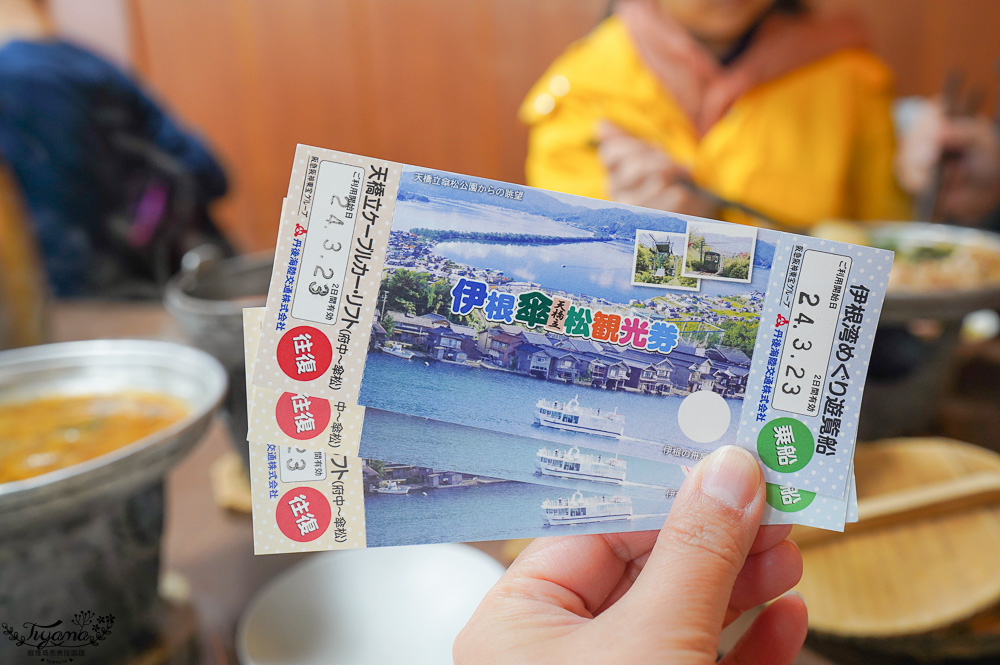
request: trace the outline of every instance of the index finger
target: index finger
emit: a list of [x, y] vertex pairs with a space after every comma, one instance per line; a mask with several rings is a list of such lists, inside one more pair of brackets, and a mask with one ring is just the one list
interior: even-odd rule
[[649, 552], [656, 541], [658, 531], [648, 531], [616, 534], [569, 536], [535, 539], [512, 564], [496, 588], [500, 591], [515, 591], [566, 609], [582, 616], [593, 615], [616, 586], [630, 561]]
[[759, 553], [772, 548], [790, 536], [792, 525], [772, 525], [759, 527], [757, 534], [749, 552], [750, 555]]

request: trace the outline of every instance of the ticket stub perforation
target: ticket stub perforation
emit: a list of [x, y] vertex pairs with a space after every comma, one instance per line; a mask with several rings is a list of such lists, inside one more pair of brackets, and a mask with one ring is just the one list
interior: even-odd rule
[[823, 392], [823, 380], [835, 337], [844, 281], [850, 269], [851, 259], [847, 256], [809, 250], [804, 253], [801, 271], [805, 278], [797, 281], [787, 326], [791, 328], [790, 339], [784, 346], [777, 373], [781, 388], [773, 394], [772, 406], [776, 409], [807, 416], [818, 415]]
[[345, 377], [359, 376], [369, 338], [384, 248], [394, 208], [400, 166], [388, 162], [299, 146], [287, 199], [298, 204], [285, 206], [277, 240], [275, 265], [267, 300], [266, 331], [258, 357], [261, 384], [295, 394], [305, 394], [347, 404], [356, 403], [356, 386], [345, 385]]
[[875, 331], [891, 266], [892, 254], [824, 240], [810, 239], [813, 249], [786, 236], [775, 254], [775, 265], [788, 265], [786, 275], [796, 275], [796, 280], [787, 279], [781, 291], [769, 291], [764, 306], [770, 325], [761, 327], [754, 354], [757, 371], [751, 373], [747, 394], [758, 394], [757, 402], [745, 401], [740, 434], [743, 445], [753, 445], [771, 480], [828, 494], [843, 497], [848, 490], [862, 394]]

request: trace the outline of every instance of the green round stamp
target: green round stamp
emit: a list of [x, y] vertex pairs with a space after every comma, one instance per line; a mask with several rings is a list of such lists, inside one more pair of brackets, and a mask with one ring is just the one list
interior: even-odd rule
[[802, 510], [809, 506], [815, 497], [815, 492], [780, 486], [770, 483], [766, 483], [766, 500], [769, 505], [777, 510], [784, 512], [797, 512]]
[[799, 420], [788, 417], [781, 417], [772, 420], [763, 426], [758, 435], [757, 448], [760, 459], [771, 469], [783, 473], [789, 473], [801, 470], [807, 465], [814, 453], [814, 438], [808, 427]]

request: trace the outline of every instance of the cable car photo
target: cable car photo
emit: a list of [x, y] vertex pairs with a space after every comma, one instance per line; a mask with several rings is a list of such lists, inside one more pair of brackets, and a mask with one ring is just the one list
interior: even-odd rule
[[659, 277], [674, 277], [676, 270], [674, 258], [673, 245], [672, 241], [658, 242], [652, 234], [646, 233], [652, 243], [654, 259], [654, 276]]
[[713, 251], [708, 251], [704, 253], [704, 257], [702, 265], [702, 272], [715, 273], [719, 271], [721, 264], [721, 254]]

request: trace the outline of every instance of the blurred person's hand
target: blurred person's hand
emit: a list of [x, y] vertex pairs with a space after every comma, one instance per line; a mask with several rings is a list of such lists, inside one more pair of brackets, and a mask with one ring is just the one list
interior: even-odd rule
[[[720, 631], [747, 610], [782, 594], [799, 581], [803, 563], [797, 547], [786, 539], [791, 527], [759, 527], [764, 501], [764, 482], [758, 463], [747, 451], [727, 445], [701, 462], [686, 480], [661, 531], [547, 538], [532, 542], [489, 593], [455, 642], [454, 654], [457, 665], [483, 664], [634, 663], [715, 664]], [[800, 596], [782, 596], [763, 611], [721, 663], [733, 665], [785, 665], [793, 662], [808, 631], [806, 608]]]
[[718, 209], [679, 183], [683, 180], [690, 180], [690, 174], [687, 169], [673, 161], [670, 156], [659, 149], [606, 121], [602, 121], [597, 128], [598, 153], [608, 173], [608, 192], [611, 200], [621, 203], [704, 217], [715, 217]]
[[902, 187], [913, 195], [918, 195], [929, 187], [942, 154], [947, 158], [937, 202], [937, 211], [945, 217], [965, 222], [974, 222], [987, 216], [1000, 206], [1000, 135], [994, 123], [982, 116], [947, 118], [938, 102], [924, 104], [908, 131], [902, 136], [896, 164], [897, 176]]

